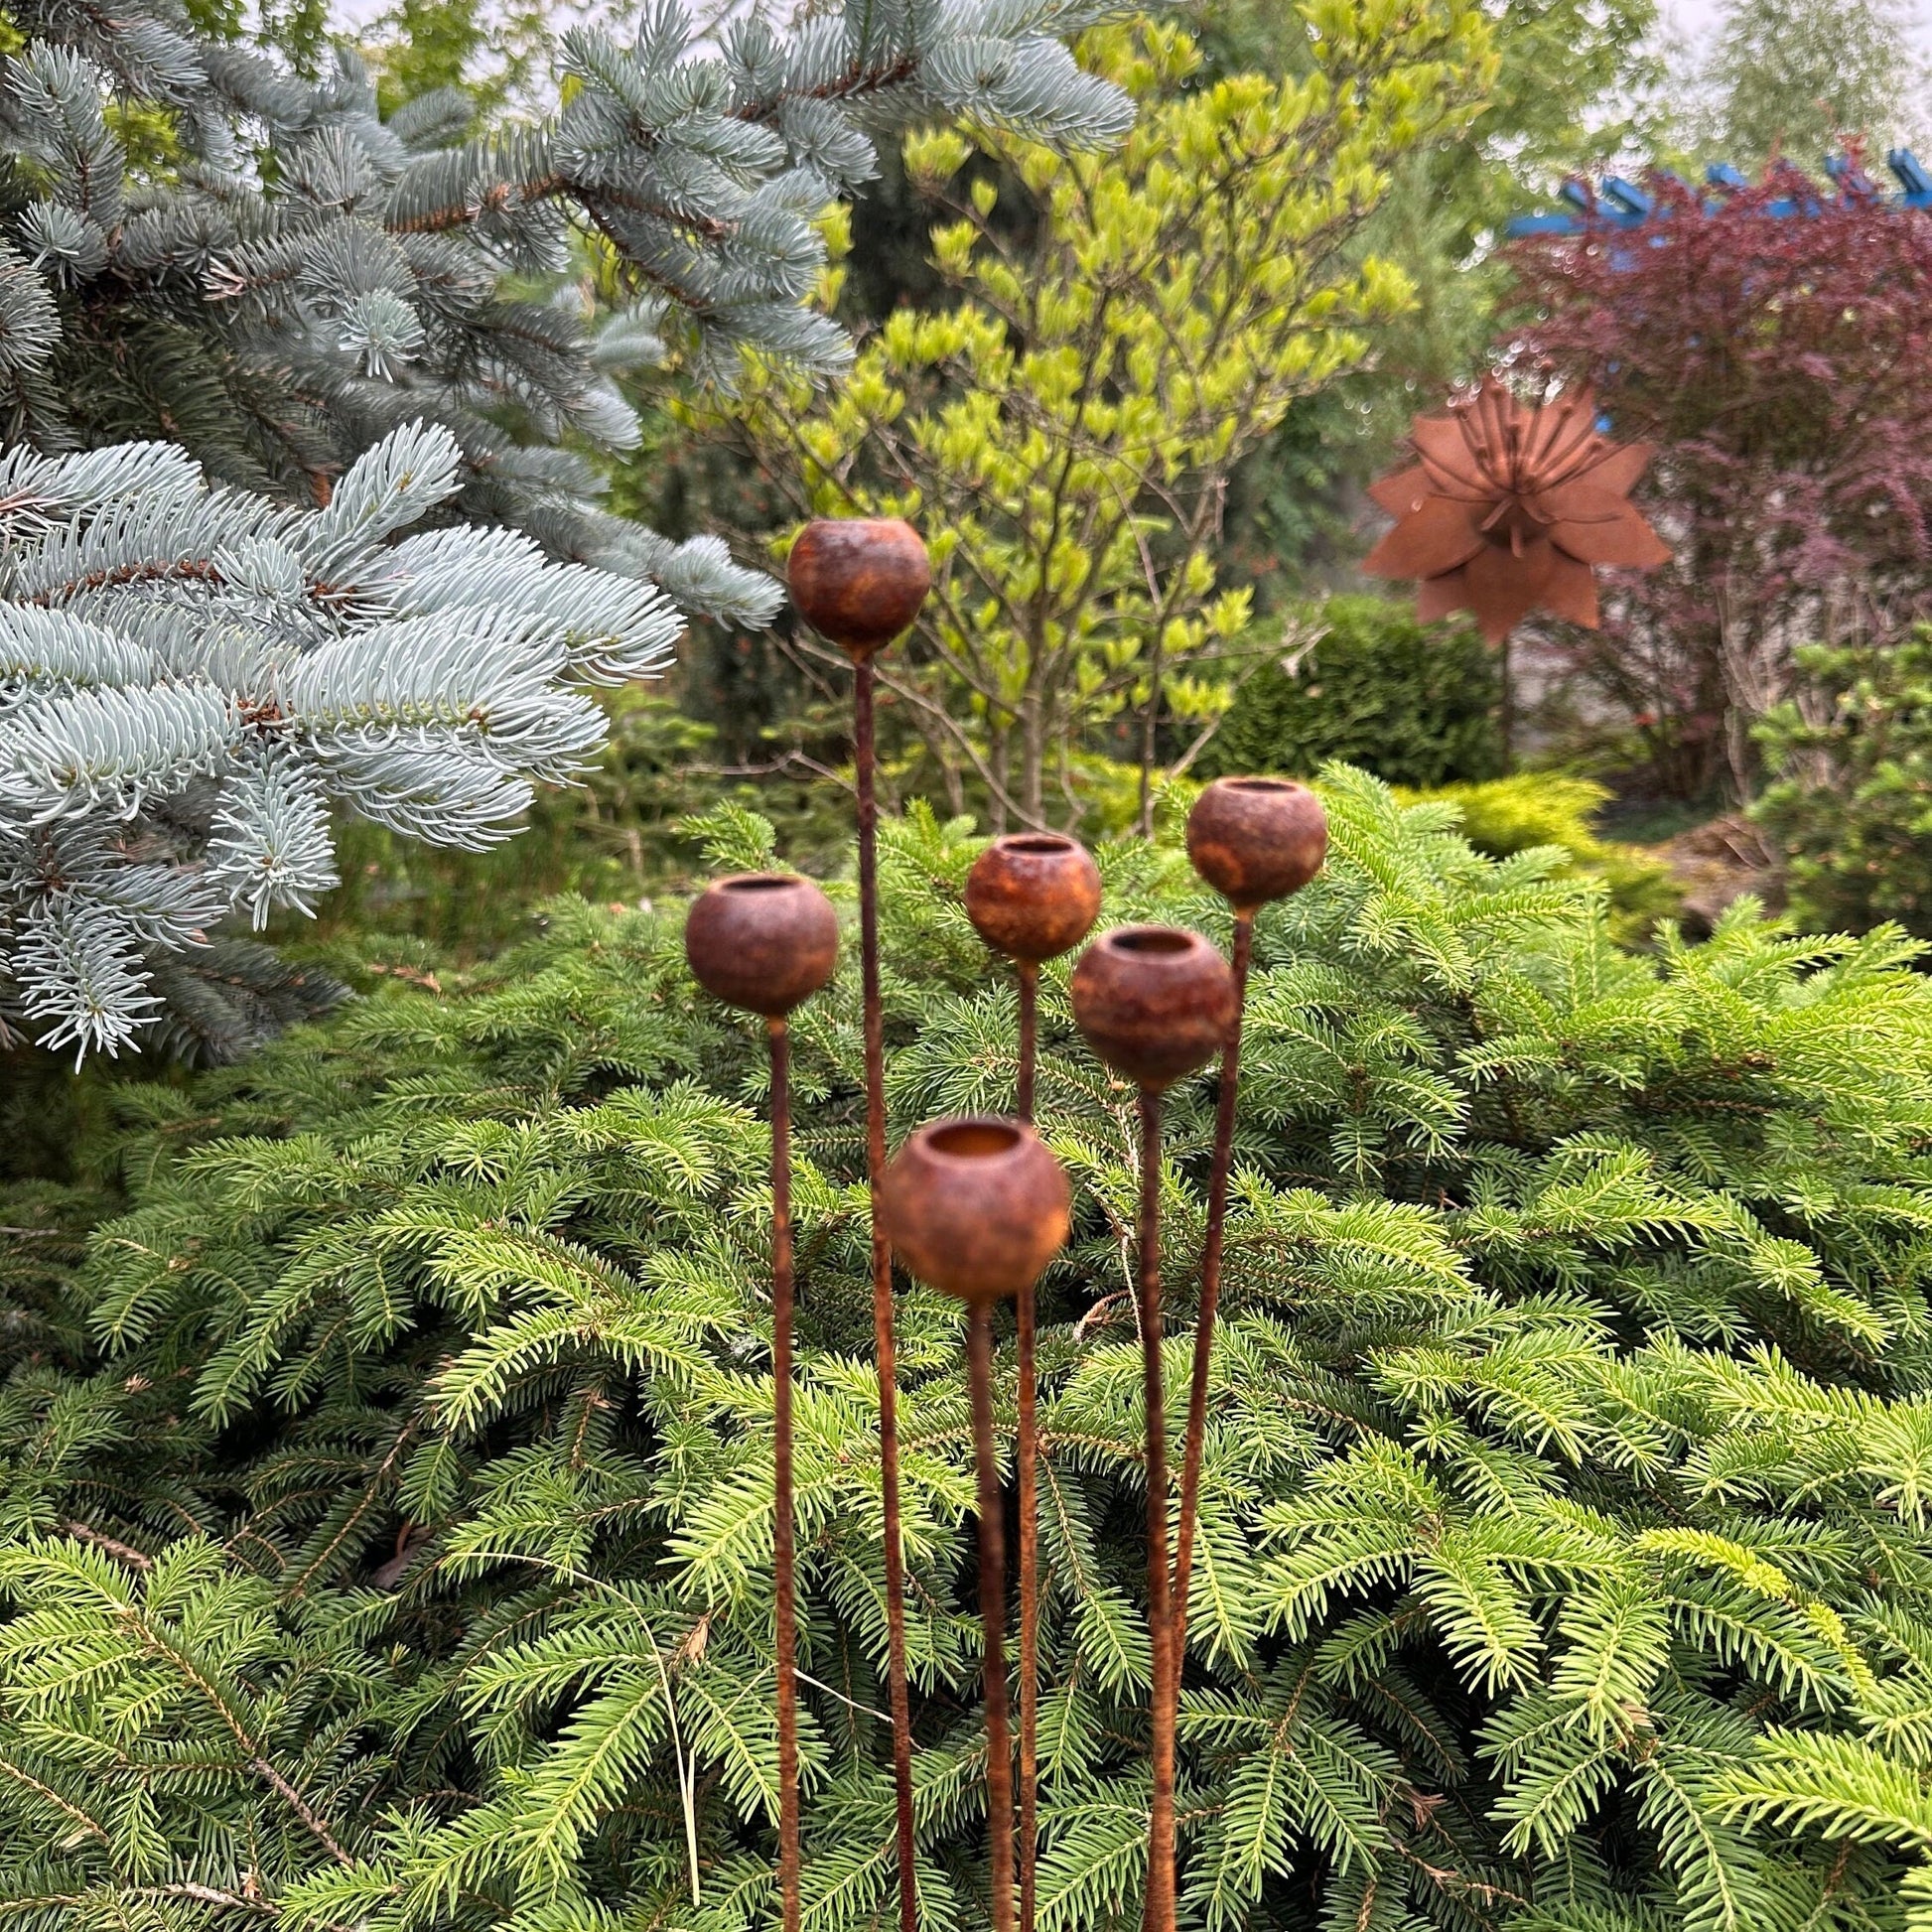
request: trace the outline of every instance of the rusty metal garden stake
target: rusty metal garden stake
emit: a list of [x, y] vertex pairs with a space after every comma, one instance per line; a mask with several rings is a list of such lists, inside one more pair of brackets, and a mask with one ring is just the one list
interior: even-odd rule
[[873, 1212], [872, 1262], [875, 1340], [879, 1384], [883, 1524], [900, 1932], [918, 1932], [909, 1698], [905, 1649], [903, 1549], [900, 1514], [895, 1331], [890, 1246], [882, 1224], [881, 1195], [887, 1149], [876, 857], [877, 818], [873, 656], [911, 624], [930, 585], [930, 561], [916, 532], [898, 519], [823, 519], [808, 523], [793, 545], [788, 565], [789, 588], [800, 615], [851, 657], [855, 667], [854, 726], [868, 1167]]
[[1005, 1604], [1003, 1508], [992, 1413], [992, 1311], [995, 1301], [1030, 1290], [1068, 1232], [1070, 1191], [1066, 1176], [1029, 1125], [1008, 1119], [971, 1118], [930, 1124], [910, 1136], [887, 1174], [881, 1199], [891, 1240], [913, 1275], [968, 1303], [968, 1359], [977, 1481], [980, 1608], [983, 1627], [990, 1875], [993, 1932], [1014, 1932], [1013, 1787], [1004, 1643]]
[[1143, 1353], [1146, 1453], [1149, 1619], [1152, 1659], [1150, 1725], [1153, 1784], [1144, 1923], [1149, 1932], [1173, 1932], [1176, 1904], [1174, 1810], [1177, 1703], [1173, 1632], [1173, 1602], [1167, 1539], [1168, 1476], [1160, 1264], [1160, 1209], [1162, 1147], [1161, 1089], [1143, 1085], [1138, 1094], [1142, 1129], [1140, 1197], [1137, 1227], [1139, 1307]]
[[1016, 1073], [1016, 1112], [1018, 1117], [1030, 1122], [1034, 1120], [1036, 1072], [1038, 964], [1031, 960], [1020, 960], [1016, 962], [1018, 1035], [1018, 1061]]
[[[1018, 1491], [1020, 1629], [1019, 1841], [1019, 1932], [1034, 1932], [1036, 1896], [1038, 1633], [1036, 1293], [1031, 1282], [1016, 1297], [1017, 1410], [1016, 1472]], [[1022, 1116], [1031, 1123], [1033, 1111], [1033, 1069], [1031, 1053], [1035, 1022], [1037, 965], [1021, 962]]]
[[793, 1257], [790, 1204], [789, 1011], [831, 979], [840, 937], [836, 913], [819, 889], [804, 879], [778, 874], [752, 874], [717, 880], [696, 902], [687, 922], [684, 944], [694, 975], [716, 998], [765, 1017], [771, 1072], [772, 1292], [774, 1406], [774, 1600], [779, 1777], [779, 1878], [783, 1932], [798, 1932], [801, 1914], [797, 1745], [792, 1425]]
[[792, 1356], [793, 1265], [790, 1202], [789, 1040], [787, 1020], [778, 1016], [767, 1021], [770, 1048], [774, 1417], [774, 1579], [780, 1825], [780, 1889], [783, 1932], [799, 1932], [801, 1914], [796, 1697], [795, 1560], [792, 1451]]
[[[1023, 833], [996, 839], [976, 861], [966, 882], [965, 904], [970, 918], [989, 946], [1014, 958], [1018, 980], [1019, 1056], [1016, 1111], [1025, 1121], [1033, 1121], [1036, 1062], [1038, 966], [1080, 942], [1098, 914], [1102, 885], [1092, 857], [1076, 840], [1056, 834]], [[1020, 1932], [1034, 1932], [1036, 1893], [1038, 1618], [1037, 1539], [1036, 1311], [1035, 1289], [1030, 1282], [1017, 1296], [1019, 1599], [1020, 1603], [1019, 1868]]]
[[983, 1678], [986, 1721], [990, 1878], [995, 1932], [1013, 1932], [1013, 1798], [1004, 1638], [1004, 1542], [1003, 1503], [992, 1417], [992, 1305], [986, 1301], [975, 1301], [968, 1315], [968, 1365], [975, 1451], [979, 1557], [978, 1580], [984, 1650]]
[[1185, 1651], [1185, 1631], [1204, 1440], [1210, 1362], [1221, 1276], [1223, 1242], [1238, 1092], [1242, 1027], [1256, 913], [1260, 905], [1299, 892], [1318, 871], [1326, 854], [1327, 827], [1320, 801], [1305, 786], [1271, 776], [1219, 779], [1204, 790], [1190, 814], [1186, 833], [1190, 858], [1201, 877], [1230, 900], [1234, 915], [1232, 969], [1237, 1011], [1223, 1047], [1182, 1470], [1173, 1577], [1172, 1685], [1176, 1700]]
[[1504, 381], [1487, 374], [1476, 388], [1451, 398], [1448, 415], [1414, 417], [1410, 437], [1417, 462], [1370, 484], [1369, 495], [1398, 520], [1362, 564], [1373, 575], [1418, 579], [1418, 615], [1426, 623], [1467, 609], [1490, 643], [1497, 644], [1534, 609], [1594, 629], [1600, 621], [1595, 567], [1653, 568], [1671, 560], [1671, 550], [1628, 497], [1655, 454], [1654, 444], [1615, 444], [1597, 432], [1598, 408], [1589, 389], [1573, 390], [1537, 406], [1521, 401]]
[[1101, 880], [1093, 858], [1078, 841], [1060, 834], [1028, 832], [998, 838], [975, 860], [965, 887], [965, 907], [972, 922], [989, 947], [1014, 959], [1019, 975], [1020, 1059], [1018, 1074], [1018, 1114], [1032, 1120], [1036, 1030], [1037, 967], [1066, 952], [1086, 936], [1099, 912]]
[[1237, 1012], [1233, 978], [1221, 954], [1196, 932], [1161, 926], [1130, 926], [1105, 932], [1083, 955], [1070, 981], [1075, 1022], [1099, 1057], [1138, 1086], [1142, 1132], [1138, 1282], [1147, 1433], [1147, 1522], [1149, 1616], [1153, 1674], [1150, 1714], [1153, 1782], [1145, 1923], [1148, 1932], [1175, 1932], [1174, 1814], [1176, 1668], [1168, 1538], [1168, 1492], [1160, 1246], [1162, 1131], [1161, 1095], [1168, 1086], [1207, 1063], [1227, 1039]]

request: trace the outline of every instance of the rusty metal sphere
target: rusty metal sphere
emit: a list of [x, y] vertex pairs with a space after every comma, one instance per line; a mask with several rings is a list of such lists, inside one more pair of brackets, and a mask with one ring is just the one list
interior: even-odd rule
[[1059, 956], [1084, 938], [1099, 913], [1102, 881], [1092, 856], [1076, 839], [1049, 833], [1021, 833], [998, 838], [981, 854], [970, 871], [965, 890], [965, 908], [976, 929], [992, 948], [1015, 959], [1036, 963]]
[[708, 992], [725, 1003], [771, 1018], [784, 1015], [827, 984], [835, 968], [839, 945], [839, 919], [823, 892], [810, 880], [778, 872], [729, 876], [713, 882], [692, 905], [685, 929], [686, 956], [695, 977]]
[[1013, 1119], [984, 1116], [931, 1122], [909, 1136], [884, 1175], [879, 1199], [885, 1233], [912, 1275], [947, 1294], [970, 1302], [1010, 1297], [1033, 1285], [1068, 1236], [1071, 1191], [1064, 1171], [1030, 1126]]
[[1204, 1065], [1221, 1050], [1236, 1020], [1237, 999], [1231, 970], [1219, 951], [1198, 933], [1179, 928], [1142, 925], [1109, 929], [1086, 950], [1072, 975], [1070, 988], [1075, 1021], [1093, 1050], [1106, 1063], [1144, 1088], [1162, 1089]]
[[1239, 910], [1246, 911], [1299, 891], [1320, 870], [1327, 848], [1327, 822], [1320, 801], [1307, 786], [1277, 777], [1233, 777], [1216, 780], [1204, 789], [1190, 813], [1186, 830], [1187, 851], [1196, 872]]
[[910, 626], [931, 585], [930, 561], [917, 531], [900, 519], [818, 519], [807, 524], [794, 542], [788, 561], [788, 582], [793, 604], [806, 621], [857, 660], [867, 659]]

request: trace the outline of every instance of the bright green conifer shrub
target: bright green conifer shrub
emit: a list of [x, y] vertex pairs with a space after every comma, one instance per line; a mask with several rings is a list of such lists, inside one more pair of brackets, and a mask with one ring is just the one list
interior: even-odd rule
[[1567, 871], [1600, 880], [1610, 899], [1612, 935], [1628, 944], [1647, 941], [1658, 920], [1677, 916], [1682, 898], [1666, 866], [1641, 847], [1602, 838], [1591, 823], [1612, 796], [1606, 788], [1587, 779], [1547, 771], [1523, 771], [1481, 782], [1449, 784], [1429, 792], [1428, 798], [1452, 804], [1460, 811], [1460, 832], [1478, 851], [1494, 858], [1509, 858], [1537, 847], [1559, 847], [1568, 859]]
[[[1308, 894], [1263, 914], [1182, 1727], [1185, 1909], [1196, 1925], [1367, 1932], [1778, 1932], [1932, 1921], [1931, 1847], [1932, 1000], [1897, 935], [1796, 942], [1735, 912], [1710, 943], [1629, 955], [1608, 940], [1602, 895], [1558, 876], [1548, 849], [1491, 861], [1455, 835], [1452, 811], [1331, 769], [1332, 862]], [[237, 1068], [120, 1092], [119, 1215], [77, 1250], [49, 1189], [9, 1200], [0, 1614], [0, 1914], [22, 1928], [732, 1929], [770, 1922], [773, 1777], [761, 1039], [691, 990], [674, 918], [559, 903], [530, 943], [440, 1000], [398, 984]], [[1139, 1367], [1129, 1299], [1133, 1105], [1071, 1035], [1059, 972], [1046, 995], [1040, 1116], [1077, 1181], [1076, 1237], [1045, 1285], [1044, 1932], [1131, 1926], [1138, 1913], [1148, 1654], [1138, 1614]], [[804, 1390], [797, 1420], [807, 1700], [806, 1922], [836, 1932], [889, 1918], [891, 1796], [876, 1679], [883, 1638], [855, 979], [851, 969], [797, 1020]], [[923, 1881], [931, 1926], [984, 1923], [967, 1426], [957, 1307], [917, 1289], [901, 1299]], [[1005, 1102], [1014, 1047], [1010, 1004], [958, 905], [974, 840], [917, 812], [888, 829], [885, 905], [895, 1119]], [[1175, 1093], [1167, 1192], [1175, 1311], [1190, 1299], [1212, 1093], [1204, 1079]], [[1224, 929], [1175, 848], [1107, 847], [1108, 918], [1158, 915]], [[708, 828], [720, 864], [762, 858], [760, 825], [726, 810]]]

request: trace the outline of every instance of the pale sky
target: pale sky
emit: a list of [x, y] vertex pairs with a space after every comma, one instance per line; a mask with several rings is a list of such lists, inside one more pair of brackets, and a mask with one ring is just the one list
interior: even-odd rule
[[[1679, 40], [1695, 55], [1704, 53], [1724, 9], [1725, 0], [1659, 0], [1660, 25], [1666, 38]], [[331, 0], [330, 12], [335, 21], [353, 28], [389, 10], [395, 0]], [[1901, 0], [1901, 10], [1912, 23], [1912, 38], [1921, 52], [1932, 58], [1932, 0]], [[604, 10], [599, 0], [571, 0], [571, 11], [590, 15]], [[690, 9], [695, 13], [719, 11], [719, 0], [695, 0]], [[479, 4], [486, 8], [490, 0], [479, 0]]]
[[[1660, 13], [1668, 25], [1694, 45], [1704, 44], [1722, 11], [1723, 0], [1660, 0]], [[391, 0], [333, 0], [330, 11], [334, 19], [355, 26], [385, 11]], [[1922, 48], [1932, 54], [1932, 0], [1908, 0], [1905, 10], [1914, 22], [1914, 38]]]
[[[1722, 0], [1660, 0], [1660, 13], [1668, 24], [1695, 46], [1705, 45], [1722, 12]], [[1902, 9], [1913, 23], [1913, 39], [1922, 50], [1932, 54], [1932, 7], [1924, 0], [1907, 0]]]

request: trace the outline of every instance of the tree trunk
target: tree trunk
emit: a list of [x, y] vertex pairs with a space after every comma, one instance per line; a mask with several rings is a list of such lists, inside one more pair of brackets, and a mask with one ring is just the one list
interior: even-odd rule
[[1144, 714], [1141, 751], [1139, 832], [1143, 838], [1152, 839], [1154, 830], [1152, 775], [1158, 749], [1158, 732], [1164, 664], [1163, 642], [1158, 632], [1150, 646], [1148, 698]]
[[1035, 690], [1028, 693], [1023, 702], [1020, 720], [1021, 744], [1020, 801], [1023, 814], [1035, 826], [1043, 824], [1045, 737], [1039, 693]]

